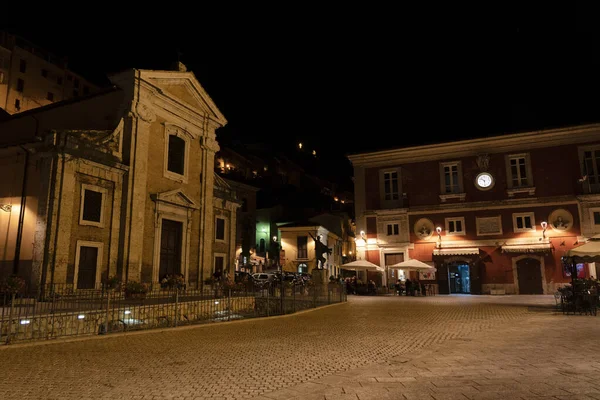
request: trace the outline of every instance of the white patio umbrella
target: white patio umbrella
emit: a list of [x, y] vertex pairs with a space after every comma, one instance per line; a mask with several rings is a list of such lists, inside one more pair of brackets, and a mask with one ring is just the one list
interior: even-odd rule
[[427, 264], [415, 259], [411, 259], [389, 266], [391, 268], [397, 268], [405, 270], [420, 271], [426, 272], [428, 271], [432, 272], [437, 270], [433, 267]]
[[352, 262], [344, 264], [340, 266], [341, 269], [352, 270], [370, 270], [383, 271], [385, 270], [381, 267], [373, 263], [366, 260], [357, 260]]
[[592, 237], [590, 239], [587, 243], [567, 251], [567, 256], [576, 258], [584, 262], [600, 262], [600, 234]]

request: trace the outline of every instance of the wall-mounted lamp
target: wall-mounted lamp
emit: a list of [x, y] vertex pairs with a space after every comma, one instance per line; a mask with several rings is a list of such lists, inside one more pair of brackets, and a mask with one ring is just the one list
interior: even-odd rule
[[546, 221], [542, 221], [541, 224], [541, 226], [543, 230], [543, 239], [545, 239], [546, 238], [545, 233], [547, 228], [547, 224], [548, 225]]
[[277, 242], [277, 238], [278, 240], [277, 236], [273, 236], [273, 238], [272, 238], [274, 242]]
[[442, 230], [441, 227], [437, 227], [436, 230], [436, 231], [438, 235], [438, 240], [441, 241], [441, 234]]
[[10, 204], [1, 204], [0, 207], [0, 209], [6, 212], [11, 212], [12, 208], [12, 205]]

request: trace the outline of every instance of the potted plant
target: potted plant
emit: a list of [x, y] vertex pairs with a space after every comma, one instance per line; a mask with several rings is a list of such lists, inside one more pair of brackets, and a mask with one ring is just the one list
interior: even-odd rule
[[135, 281], [129, 281], [125, 286], [125, 298], [136, 298], [145, 299], [146, 295], [149, 290], [148, 284]]
[[24, 279], [16, 275], [10, 275], [2, 280], [0, 284], [0, 293], [9, 294], [13, 295], [18, 293], [22, 293], [25, 289], [26, 284]]
[[106, 289], [113, 289], [118, 290], [120, 287], [121, 282], [120, 278], [114, 275], [103, 280], [103, 284]]
[[162, 288], [173, 289], [173, 288], [180, 289], [185, 289], [185, 279], [183, 275], [178, 273], [177, 274], [170, 275], [172, 274], [167, 274], [161, 281], [161, 286]]

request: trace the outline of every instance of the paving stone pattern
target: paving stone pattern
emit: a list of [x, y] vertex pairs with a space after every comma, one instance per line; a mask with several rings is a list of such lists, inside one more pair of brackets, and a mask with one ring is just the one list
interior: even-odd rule
[[0, 399], [272, 399], [354, 399], [518, 399], [527, 398], [580, 399], [600, 399], [600, 318], [587, 316], [562, 316], [540, 306], [554, 304], [553, 298], [545, 296], [441, 296], [421, 298], [393, 297], [350, 297], [348, 303], [290, 316], [170, 330], [81, 341], [0, 348], [1, 366]]

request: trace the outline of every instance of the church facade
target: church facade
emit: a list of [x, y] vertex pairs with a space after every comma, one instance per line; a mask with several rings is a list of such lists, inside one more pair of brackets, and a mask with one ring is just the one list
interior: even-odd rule
[[198, 285], [217, 270], [228, 271], [234, 263], [236, 211], [240, 204], [230, 192], [225, 196], [215, 195], [214, 154], [219, 149], [215, 131], [228, 122], [193, 74], [182, 68], [176, 71], [127, 70], [111, 77], [114, 86], [86, 97], [57, 103], [15, 115], [0, 124], [0, 161], [3, 173], [11, 178], [0, 182], [0, 229], [1, 235], [0, 274], [21, 274], [33, 287], [45, 284], [71, 285], [75, 289], [97, 288], [105, 278], [115, 276], [124, 281], [158, 282], [167, 274], [182, 273], [188, 285]]

